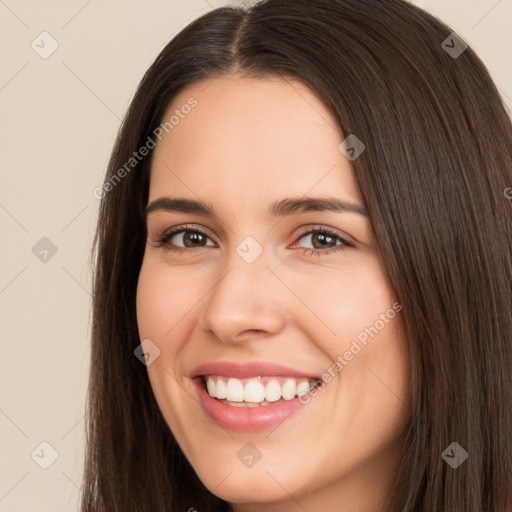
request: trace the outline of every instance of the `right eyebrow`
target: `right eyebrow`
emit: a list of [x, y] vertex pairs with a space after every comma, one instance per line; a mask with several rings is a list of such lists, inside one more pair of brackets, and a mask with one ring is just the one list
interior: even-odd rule
[[209, 204], [200, 200], [196, 200], [181, 198], [160, 197], [148, 204], [144, 210], [144, 218], [146, 219], [151, 212], [162, 211], [180, 213], [192, 213], [211, 217], [216, 216], [212, 206]]

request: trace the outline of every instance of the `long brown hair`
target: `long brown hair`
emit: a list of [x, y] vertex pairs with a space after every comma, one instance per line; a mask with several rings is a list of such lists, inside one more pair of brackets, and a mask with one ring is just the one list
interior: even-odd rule
[[[135, 302], [137, 282], [147, 236], [143, 213], [148, 197], [150, 157], [142, 159], [119, 179], [119, 171], [161, 123], [166, 108], [177, 94], [192, 83], [235, 72], [250, 77], [286, 76], [300, 81], [319, 94], [335, 117], [343, 134], [355, 134], [367, 146], [363, 154], [352, 163], [387, 272], [401, 304], [410, 356], [412, 415], [403, 459], [389, 494], [387, 512], [508, 512], [512, 511], [512, 205], [505, 191], [512, 186], [512, 125], [504, 104], [481, 59], [468, 47], [457, 55], [449, 48], [463, 48], [446, 24], [403, 0], [267, 0], [248, 7], [222, 7], [199, 17], [172, 39], [143, 77], [118, 134], [105, 179], [110, 185], [103, 194], [92, 252], [94, 260], [91, 363], [86, 416], [86, 451], [81, 512], [123, 512], [228, 511], [230, 505], [206, 490], [178, 446], [155, 401], [145, 367], [133, 354], [139, 343]], [[455, 469], [441, 454], [455, 441], [468, 453], [468, 459]]]

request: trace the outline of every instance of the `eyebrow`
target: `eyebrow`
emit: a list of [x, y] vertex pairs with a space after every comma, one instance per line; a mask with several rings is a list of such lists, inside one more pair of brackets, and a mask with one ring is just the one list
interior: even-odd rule
[[[330, 197], [325, 198], [303, 197], [297, 198], [287, 198], [273, 202], [268, 208], [267, 215], [274, 217], [281, 217], [313, 211], [322, 211], [339, 213], [344, 212], [356, 213], [369, 218], [367, 209], [359, 204]], [[212, 205], [201, 200], [197, 200], [182, 198], [161, 197], [154, 200], [145, 207], [144, 214], [144, 220], [153, 212], [160, 211], [182, 213], [190, 213], [212, 217], [216, 216]]]

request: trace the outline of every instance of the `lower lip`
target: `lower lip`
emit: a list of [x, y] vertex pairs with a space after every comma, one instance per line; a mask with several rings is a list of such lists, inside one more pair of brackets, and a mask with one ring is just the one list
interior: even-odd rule
[[211, 397], [203, 387], [202, 383], [202, 379], [194, 378], [193, 381], [197, 391], [199, 400], [202, 406], [211, 419], [221, 427], [227, 430], [250, 432], [264, 431], [274, 428], [281, 423], [292, 416], [305, 405], [296, 397], [291, 400], [274, 402], [266, 406], [250, 407], [241, 407], [231, 406]]

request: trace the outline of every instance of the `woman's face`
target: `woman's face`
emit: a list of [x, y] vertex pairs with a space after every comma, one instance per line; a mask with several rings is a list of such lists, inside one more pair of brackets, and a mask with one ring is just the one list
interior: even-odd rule
[[[213, 494], [238, 505], [237, 510], [333, 510], [334, 504], [345, 503], [350, 511], [373, 510], [386, 488], [402, 453], [404, 426], [408, 418], [408, 378], [404, 335], [399, 305], [385, 273], [350, 161], [339, 148], [343, 140], [332, 115], [312, 91], [297, 82], [280, 79], [250, 79], [229, 76], [193, 85], [179, 95], [165, 113], [164, 122], [174, 116], [153, 152], [147, 220], [148, 238], [138, 284], [137, 315], [140, 336], [151, 355], [147, 368], [152, 389], [166, 422], [200, 479]], [[326, 203], [309, 208], [291, 204], [315, 198], [342, 201], [346, 208], [325, 209]], [[183, 204], [170, 202], [178, 199], [208, 204], [213, 214]], [[179, 228], [163, 244], [158, 242], [172, 228]], [[210, 391], [220, 398], [211, 398], [203, 382], [210, 380]], [[324, 380], [307, 394], [315, 378]]]

